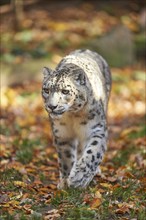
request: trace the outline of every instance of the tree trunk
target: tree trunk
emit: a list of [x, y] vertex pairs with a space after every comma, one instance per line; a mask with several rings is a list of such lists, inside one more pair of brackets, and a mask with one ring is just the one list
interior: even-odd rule
[[21, 24], [24, 17], [23, 8], [23, 0], [12, 0], [12, 8], [14, 16], [14, 30], [18, 31], [19, 30], [21, 29]]

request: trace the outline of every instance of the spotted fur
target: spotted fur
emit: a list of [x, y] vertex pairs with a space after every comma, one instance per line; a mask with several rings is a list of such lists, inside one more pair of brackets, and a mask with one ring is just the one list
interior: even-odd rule
[[60, 179], [59, 188], [64, 188], [65, 186], [74, 187], [85, 187], [88, 185], [99, 170], [99, 166], [102, 161], [106, 149], [107, 135], [107, 122], [106, 117], [108, 100], [111, 88], [111, 74], [107, 63], [101, 56], [96, 53], [89, 50], [77, 50], [64, 57], [54, 71], [45, 67], [43, 72], [44, 74], [44, 79], [42, 89], [42, 95], [44, 99], [45, 106], [50, 118], [55, 145], [58, 153], [58, 160], [60, 168]]

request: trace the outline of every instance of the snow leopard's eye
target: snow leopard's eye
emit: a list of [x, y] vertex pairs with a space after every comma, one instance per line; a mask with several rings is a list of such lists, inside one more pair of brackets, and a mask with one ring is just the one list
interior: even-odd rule
[[69, 90], [64, 89], [63, 88], [62, 93], [66, 95], [69, 94]]
[[44, 92], [47, 94], [49, 94], [49, 89], [48, 88], [44, 88]]

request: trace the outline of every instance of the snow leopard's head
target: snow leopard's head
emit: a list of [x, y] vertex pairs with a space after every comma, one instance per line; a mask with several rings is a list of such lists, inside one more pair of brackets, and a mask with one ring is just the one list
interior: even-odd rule
[[85, 75], [83, 70], [77, 66], [73, 64], [67, 64], [61, 68], [57, 67], [59, 68], [55, 70], [54, 71], [46, 67], [45, 66], [43, 70], [44, 78], [42, 88], [42, 95], [44, 99], [45, 105], [45, 107], [50, 116], [55, 118], [60, 116], [64, 113], [68, 111], [78, 112], [86, 103], [87, 101], [87, 93], [86, 80]]

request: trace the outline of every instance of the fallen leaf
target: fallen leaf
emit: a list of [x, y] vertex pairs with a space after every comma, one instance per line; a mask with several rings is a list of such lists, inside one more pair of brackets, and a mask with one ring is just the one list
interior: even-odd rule
[[119, 214], [123, 214], [128, 213], [130, 212], [129, 207], [125, 205], [122, 205], [120, 208], [116, 209], [115, 213]]
[[54, 220], [60, 217], [60, 215], [57, 209], [53, 209], [53, 210], [48, 211], [45, 216], [44, 219], [47, 220]]
[[26, 187], [27, 185], [27, 184], [21, 181], [14, 181], [14, 185], [18, 187]]
[[100, 183], [100, 185], [106, 188], [111, 188], [113, 186], [111, 184], [105, 183]]
[[90, 205], [91, 209], [95, 209], [99, 207], [101, 205], [102, 201], [102, 199], [100, 198], [94, 198], [90, 203]]

